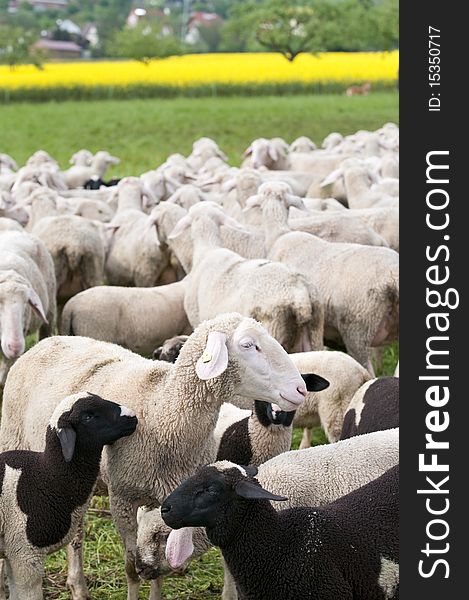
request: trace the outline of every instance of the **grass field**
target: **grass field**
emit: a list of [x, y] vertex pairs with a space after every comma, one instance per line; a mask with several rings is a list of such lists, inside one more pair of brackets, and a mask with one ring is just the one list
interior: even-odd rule
[[[394, 93], [376, 93], [366, 97], [348, 97], [333, 95], [282, 97], [149, 100], [50, 103], [46, 104], [17, 104], [0, 107], [0, 151], [9, 153], [21, 164], [36, 150], [42, 148], [58, 159], [63, 168], [67, 168], [69, 156], [80, 148], [87, 148], [94, 152], [105, 148], [122, 159], [121, 165], [108, 172], [109, 176], [138, 174], [158, 165], [172, 152], [188, 154], [195, 139], [202, 136], [214, 137], [227, 154], [232, 164], [239, 164], [242, 152], [253, 138], [281, 136], [290, 141], [300, 135], [308, 135], [319, 144], [331, 130], [347, 134], [363, 128], [374, 129], [388, 121], [398, 121], [398, 95]], [[85, 548], [86, 572], [94, 600], [126, 600], [126, 589], [121, 545], [111, 520], [100, 510], [108, 508], [105, 499], [95, 499], [93, 509], [87, 518]], [[167, 578], [163, 596], [168, 600], [219, 600], [223, 582], [218, 550], [213, 550], [194, 563], [185, 577]], [[66, 573], [65, 550], [50, 556], [46, 564], [45, 599], [65, 600], [70, 597], [65, 588]], [[383, 374], [392, 374], [398, 358], [398, 347], [396, 343], [385, 352]], [[314, 430], [313, 444], [325, 443], [322, 429]], [[293, 447], [298, 447], [302, 431], [295, 430]], [[148, 585], [142, 587], [141, 598], [148, 597]]]
[[328, 95], [283, 97], [178, 99], [166, 100], [134, 100], [33, 104], [21, 103], [0, 107], [0, 152], [10, 153], [21, 165], [36, 150], [41, 148], [48, 151], [65, 169], [73, 152], [83, 147], [95, 152], [100, 149], [106, 149], [121, 158], [121, 164], [108, 172], [110, 176], [137, 174], [161, 164], [170, 153], [179, 152], [186, 155], [190, 152], [193, 141], [202, 136], [212, 136], [227, 154], [232, 164], [239, 164], [242, 152], [253, 138], [281, 136], [290, 142], [300, 135], [308, 135], [319, 144], [326, 135], [332, 131], [348, 134], [362, 128], [375, 129], [387, 121], [398, 121], [398, 94], [393, 92], [351, 97]]

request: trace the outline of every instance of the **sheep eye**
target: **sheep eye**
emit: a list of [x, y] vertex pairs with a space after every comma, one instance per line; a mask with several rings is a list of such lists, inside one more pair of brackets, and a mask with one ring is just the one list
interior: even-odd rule
[[90, 413], [87, 413], [83, 415], [82, 420], [84, 422], [88, 422], [94, 418], [94, 415]]

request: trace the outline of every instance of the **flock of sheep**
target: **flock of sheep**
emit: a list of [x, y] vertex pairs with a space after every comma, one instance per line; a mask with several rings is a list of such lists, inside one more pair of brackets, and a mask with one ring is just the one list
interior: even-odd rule
[[[375, 378], [372, 361], [379, 364], [382, 348], [397, 339], [399, 314], [398, 127], [391, 122], [374, 131], [327, 135], [320, 150], [307, 136], [288, 144], [281, 138], [253, 140], [240, 168], [231, 167], [217, 143], [208, 137], [195, 141], [191, 155], [172, 154], [162, 165], [137, 177], [105, 181], [106, 168], [120, 161], [106, 152], [77, 151], [64, 172], [46, 151], [37, 151], [21, 169], [10, 156], [0, 153], [0, 392], [3, 396], [0, 436], [0, 600], [6, 597], [5, 578], [11, 600], [41, 600], [45, 556], [68, 544], [68, 584], [73, 600], [91, 599], [83, 568], [83, 519], [93, 493], [108, 493], [112, 516], [124, 545], [128, 600], [138, 600], [140, 579], [151, 579], [150, 600], [160, 600], [165, 575], [184, 572], [190, 562], [215, 545], [221, 548], [225, 571], [223, 600], [376, 600], [398, 598], [398, 474], [399, 376]], [[311, 448], [311, 430], [320, 424], [330, 444]], [[293, 426], [304, 429], [300, 450], [290, 450]], [[27, 336], [38, 333], [40, 341], [26, 351]]]

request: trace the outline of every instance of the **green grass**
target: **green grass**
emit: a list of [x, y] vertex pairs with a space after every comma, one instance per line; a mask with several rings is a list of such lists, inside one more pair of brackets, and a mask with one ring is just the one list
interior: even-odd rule
[[[317, 95], [286, 97], [200, 98], [178, 98], [170, 100], [133, 100], [34, 104], [20, 103], [0, 107], [0, 152], [8, 152], [21, 164], [37, 149], [42, 148], [58, 159], [63, 169], [67, 167], [69, 158], [78, 148], [87, 148], [94, 152], [105, 148], [123, 160], [119, 166], [109, 171], [109, 177], [136, 174], [157, 166], [172, 152], [189, 153], [194, 140], [202, 136], [212, 136], [227, 154], [232, 164], [239, 164], [241, 153], [253, 138], [281, 136], [290, 141], [300, 135], [308, 135], [318, 143], [333, 130], [346, 134], [363, 128], [375, 129], [387, 121], [398, 121], [398, 95], [392, 92], [349, 98], [336, 95]], [[99, 512], [89, 512], [86, 522], [85, 553], [85, 570], [94, 600], [126, 600], [126, 590], [122, 546], [109, 517], [98, 510], [107, 508], [107, 499], [96, 498], [92, 507]], [[218, 551], [212, 550], [199, 560], [192, 563], [186, 575], [165, 579], [164, 596], [167, 600], [219, 600], [224, 579]], [[47, 558], [44, 597], [49, 600], [65, 600], [70, 597], [65, 588], [66, 574], [65, 549]], [[377, 374], [392, 374], [398, 357], [398, 347], [396, 343], [385, 351], [382, 367]], [[313, 445], [327, 443], [323, 431], [318, 427], [313, 432]], [[297, 449], [303, 432], [294, 430], [292, 447]], [[143, 584], [141, 598], [148, 597], [148, 584]], [[28, 347], [35, 341], [32, 337], [28, 339]]]
[[398, 121], [398, 93], [388, 92], [353, 98], [335, 95], [317, 95], [286, 97], [197, 98], [79, 102], [36, 104], [19, 103], [0, 107], [0, 152], [11, 154], [21, 165], [37, 149], [45, 149], [60, 162], [62, 168], [67, 168], [70, 156], [79, 148], [87, 148], [94, 152], [104, 148], [121, 158], [121, 164], [108, 171], [109, 176], [134, 175], [155, 167], [163, 162], [170, 153], [179, 152], [186, 155], [190, 152], [193, 141], [202, 136], [212, 136], [227, 154], [232, 164], [239, 164], [242, 152], [254, 138], [281, 136], [290, 142], [300, 135], [308, 135], [319, 144], [331, 130], [347, 134], [363, 128], [375, 129], [387, 121]]

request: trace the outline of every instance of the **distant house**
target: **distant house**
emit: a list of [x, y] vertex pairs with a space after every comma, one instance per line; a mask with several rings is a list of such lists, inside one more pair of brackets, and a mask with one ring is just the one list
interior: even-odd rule
[[81, 28], [75, 23], [69, 19], [60, 20], [59, 18], [56, 23], [59, 30], [67, 33], [72, 36], [76, 36], [81, 37], [82, 33]]
[[98, 46], [99, 42], [99, 36], [97, 27], [96, 23], [89, 22], [85, 25], [82, 30], [81, 34], [83, 38], [88, 42], [91, 48]]
[[52, 40], [43, 38], [32, 44], [32, 49], [37, 49], [42, 51], [46, 54], [48, 58], [56, 58], [67, 59], [80, 58], [82, 55], [82, 49], [76, 42]]
[[21, 4], [25, 1], [32, 5], [36, 11], [53, 10], [61, 10], [65, 9], [68, 5], [68, 0], [10, 0], [8, 8], [9, 8], [9, 12], [13, 13], [16, 12], [20, 4]]
[[187, 27], [187, 33], [185, 37], [185, 41], [190, 44], [197, 44], [200, 40], [200, 28], [213, 26], [215, 24], [223, 24], [223, 19], [218, 14], [205, 12], [195, 12], [191, 14]]

